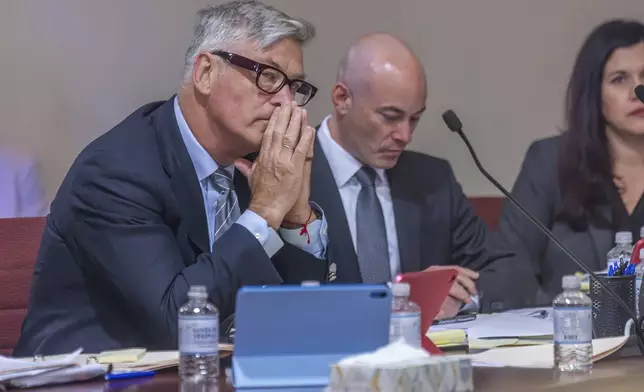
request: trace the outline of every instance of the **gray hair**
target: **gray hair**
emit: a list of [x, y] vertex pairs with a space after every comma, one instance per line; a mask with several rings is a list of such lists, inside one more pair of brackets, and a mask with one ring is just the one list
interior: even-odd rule
[[294, 38], [303, 45], [315, 36], [314, 26], [308, 21], [292, 17], [272, 7], [255, 0], [236, 0], [217, 6], [211, 6], [200, 10], [197, 14], [198, 20], [194, 29], [194, 37], [185, 57], [184, 81], [190, 80], [196, 57], [201, 53], [207, 51], [224, 50], [237, 41], [246, 40], [253, 44], [258, 50], [263, 51], [286, 38]]

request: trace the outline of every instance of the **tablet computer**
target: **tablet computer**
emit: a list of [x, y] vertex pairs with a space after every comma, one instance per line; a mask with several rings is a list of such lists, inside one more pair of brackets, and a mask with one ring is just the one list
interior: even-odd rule
[[309, 387], [324, 388], [328, 383], [330, 365], [348, 356], [372, 351], [389, 344], [389, 329], [392, 303], [391, 290], [385, 285], [349, 284], [335, 284], [315, 286], [286, 285], [258, 287], [243, 287], [237, 294], [233, 366], [233, 384], [239, 390], [266, 388], [298, 388]]

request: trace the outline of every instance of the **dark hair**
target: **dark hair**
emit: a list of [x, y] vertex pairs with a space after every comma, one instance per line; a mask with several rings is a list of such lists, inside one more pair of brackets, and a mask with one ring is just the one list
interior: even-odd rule
[[566, 103], [567, 129], [563, 137], [559, 161], [559, 181], [562, 192], [563, 204], [556, 219], [567, 222], [573, 230], [585, 231], [589, 223], [602, 227], [610, 225], [598, 210], [599, 205], [608, 202], [607, 185], [612, 183], [612, 167], [605, 130], [605, 119], [602, 112], [601, 88], [605, 64], [616, 49], [632, 46], [640, 42], [644, 42], [644, 25], [639, 22], [631, 20], [611, 20], [596, 27], [586, 39], [577, 56], [567, 89]]

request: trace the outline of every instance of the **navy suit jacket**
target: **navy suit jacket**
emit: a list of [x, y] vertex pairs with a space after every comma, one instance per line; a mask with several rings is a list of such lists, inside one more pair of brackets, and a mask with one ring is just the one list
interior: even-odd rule
[[[28, 310], [14, 356], [67, 353], [81, 346], [87, 352], [138, 346], [157, 350], [177, 348], [177, 315], [179, 307], [186, 302], [189, 285], [206, 285], [211, 300], [220, 310], [222, 320], [234, 312], [236, 291], [243, 285], [265, 285], [325, 279], [327, 262], [287, 244], [270, 259], [258, 241], [241, 225], [235, 224], [216, 241], [211, 252], [201, 190], [190, 158], [181, 138], [171, 100], [146, 104], [114, 128], [95, 140], [80, 153], [63, 182], [51, 206], [36, 263]], [[250, 193], [246, 179], [238, 171], [235, 176], [235, 184], [242, 212], [248, 207]]]

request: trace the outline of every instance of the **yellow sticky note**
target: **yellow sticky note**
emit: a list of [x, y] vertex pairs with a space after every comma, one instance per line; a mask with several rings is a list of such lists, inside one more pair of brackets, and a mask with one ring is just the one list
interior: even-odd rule
[[447, 330], [431, 332], [427, 331], [426, 336], [437, 346], [453, 345], [460, 344], [464, 344], [467, 340], [467, 336], [465, 331], [461, 329], [450, 329], [452, 330]]
[[141, 359], [145, 354], [147, 350], [144, 348], [132, 348], [128, 349], [116, 350], [105, 351], [101, 352], [97, 358], [98, 362], [102, 364], [113, 363], [111, 364], [120, 363], [128, 363], [135, 362]]
[[580, 290], [584, 292], [588, 292], [590, 287], [589, 277], [588, 274], [580, 272], [576, 272], [575, 275], [576, 276], [581, 280], [581, 286]]

